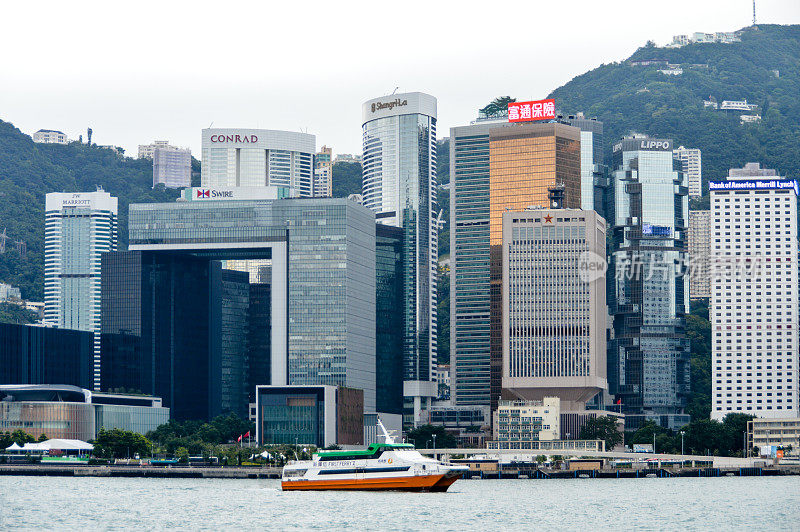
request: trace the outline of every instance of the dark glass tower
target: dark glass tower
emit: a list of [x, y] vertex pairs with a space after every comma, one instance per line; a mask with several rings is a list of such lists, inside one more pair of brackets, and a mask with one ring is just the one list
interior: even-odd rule
[[636, 428], [646, 419], [651, 419], [666, 427], [677, 428], [690, 421], [684, 410], [690, 385], [689, 342], [686, 336], [684, 316], [689, 306], [688, 287], [680, 270], [686, 259], [686, 233], [688, 206], [686, 181], [673, 157], [671, 140], [636, 136], [625, 138], [614, 146], [611, 192], [613, 212], [609, 213], [612, 241], [607, 277], [611, 286], [608, 295], [609, 310], [614, 319], [614, 339], [609, 342], [608, 365], [609, 390], [626, 416], [626, 428]]
[[376, 406], [376, 410], [383, 413], [402, 414], [403, 406], [403, 325], [404, 313], [397, 311], [402, 307], [404, 299], [403, 268], [403, 229], [377, 223], [376, 228]]

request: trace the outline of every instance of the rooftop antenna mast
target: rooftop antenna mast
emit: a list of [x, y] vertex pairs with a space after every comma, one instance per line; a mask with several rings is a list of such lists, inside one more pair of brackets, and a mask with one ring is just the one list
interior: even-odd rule
[[399, 86], [395, 87], [395, 88], [391, 94], [392, 95], [394, 95], [399, 88]]

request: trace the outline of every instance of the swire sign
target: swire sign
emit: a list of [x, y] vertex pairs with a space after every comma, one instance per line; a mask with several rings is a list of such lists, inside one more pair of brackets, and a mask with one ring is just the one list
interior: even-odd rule
[[510, 102], [508, 105], [508, 118], [509, 122], [520, 122], [542, 120], [551, 119], [555, 119], [555, 106], [554, 99], [548, 99], [544, 100], [523, 102]]
[[234, 198], [234, 192], [230, 190], [201, 189], [200, 189], [196, 189], [196, 199], [230, 199]]

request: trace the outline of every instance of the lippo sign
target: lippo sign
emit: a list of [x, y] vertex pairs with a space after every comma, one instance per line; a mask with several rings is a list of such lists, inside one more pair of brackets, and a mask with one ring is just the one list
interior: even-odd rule
[[555, 119], [555, 106], [554, 99], [525, 102], [512, 102], [508, 104], [508, 118], [509, 122], [519, 122], [540, 120], [551, 119]]

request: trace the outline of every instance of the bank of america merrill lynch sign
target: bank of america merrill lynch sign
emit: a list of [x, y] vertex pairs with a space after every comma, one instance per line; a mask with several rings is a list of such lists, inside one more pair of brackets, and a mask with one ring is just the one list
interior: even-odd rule
[[519, 122], [550, 119], [555, 119], [555, 106], [554, 99], [545, 99], [545, 100], [522, 102], [512, 102], [508, 104], [508, 118], [509, 122]]

